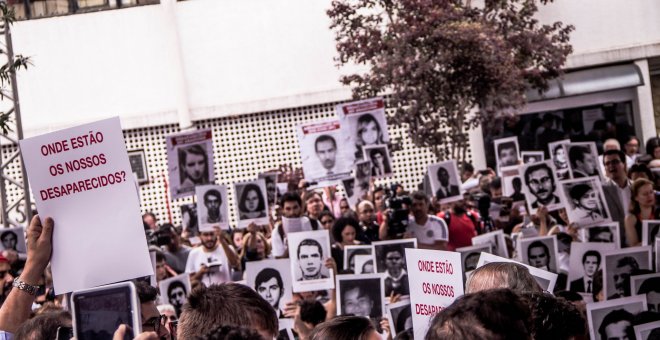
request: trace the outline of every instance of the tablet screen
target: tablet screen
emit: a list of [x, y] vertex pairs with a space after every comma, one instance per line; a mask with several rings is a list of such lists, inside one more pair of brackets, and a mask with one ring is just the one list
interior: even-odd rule
[[115, 331], [122, 324], [132, 325], [132, 315], [130, 294], [131, 292], [128, 287], [119, 287], [103, 290], [83, 293], [74, 297], [76, 324], [76, 332], [79, 340], [93, 339], [100, 340], [107, 339], [111, 340]]

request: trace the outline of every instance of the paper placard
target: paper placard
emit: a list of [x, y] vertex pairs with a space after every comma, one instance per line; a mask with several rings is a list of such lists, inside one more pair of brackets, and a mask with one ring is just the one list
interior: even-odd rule
[[405, 248], [408, 266], [411, 308], [415, 339], [423, 339], [428, 329], [429, 323], [433, 316], [451, 304], [455, 299], [464, 294], [463, 277], [460, 253], [455, 252]]
[[20, 141], [20, 147], [31, 188], [35, 195], [35, 204], [42, 218], [52, 217], [55, 222], [51, 263], [55, 295], [150, 275], [153, 271], [144, 232], [135, 180], [131, 170], [119, 119], [116, 117], [26, 139]]
[[159, 282], [160, 295], [163, 300], [172, 305], [175, 309], [177, 316], [181, 316], [182, 307], [187, 301], [188, 296], [191, 291], [190, 275], [186, 273], [179, 275]]

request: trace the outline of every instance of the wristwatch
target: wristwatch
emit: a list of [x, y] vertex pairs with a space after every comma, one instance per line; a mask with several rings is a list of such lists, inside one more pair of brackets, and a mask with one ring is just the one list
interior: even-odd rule
[[27, 293], [36, 297], [39, 286], [34, 285], [30, 285], [20, 280], [19, 281], [19, 277], [16, 277], [13, 282], [12, 286]]

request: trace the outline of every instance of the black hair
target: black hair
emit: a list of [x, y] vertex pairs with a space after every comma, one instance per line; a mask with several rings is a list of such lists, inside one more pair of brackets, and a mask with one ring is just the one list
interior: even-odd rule
[[280, 272], [272, 268], [265, 268], [256, 275], [255, 280], [255, 285], [254, 287], [255, 291], [258, 291], [259, 286], [263, 283], [272, 279], [275, 278], [280, 289], [284, 289], [284, 284]]
[[141, 304], [155, 301], [158, 296], [158, 289], [143, 281], [137, 280], [133, 280], [139, 300]]
[[256, 184], [252, 183], [247, 183], [243, 188], [239, 200], [238, 207], [240, 211], [244, 212], [248, 212], [244, 202], [247, 200], [247, 194], [251, 191], [256, 192], [259, 202], [256, 211], [261, 211], [265, 209], [265, 200], [262, 192], [260, 187]]
[[523, 299], [527, 301], [532, 313], [532, 326], [531, 328], [532, 338], [536, 340], [545, 340], [568, 339], [578, 336], [584, 335], [586, 330], [586, 322], [580, 311], [571, 303], [561, 298], [557, 298], [548, 293], [536, 292], [523, 294]]
[[654, 277], [644, 280], [637, 293], [640, 294], [647, 294], [651, 292], [656, 292], [660, 293], [660, 277]]
[[334, 148], [336, 149], [336, 142], [334, 138], [332, 136], [328, 135], [322, 135], [318, 137], [317, 137], [315, 141], [315, 151], [318, 151], [318, 144], [320, 143], [329, 141], [332, 142]]
[[577, 161], [584, 162], [584, 158], [585, 154], [591, 154], [591, 153], [590, 149], [584, 146], [576, 145], [578, 146], [572, 146], [569, 151], [569, 159], [571, 163], [571, 164], [574, 168], [577, 167]]
[[301, 197], [297, 193], [291, 192], [286, 192], [281, 196], [280, 201], [280, 206], [283, 207], [285, 202], [294, 202], [298, 203], [301, 208], [302, 206], [302, 201]]
[[607, 339], [606, 328], [611, 324], [612, 324], [624, 321], [628, 321], [630, 324], [626, 330], [626, 335], [627, 333], [629, 339], [634, 339], [635, 337], [632, 325], [634, 317], [633, 314], [624, 309], [618, 309], [612, 311], [605, 316], [598, 329], [598, 333], [602, 339]]
[[[625, 153], [621, 150], [615, 149], [609, 149], [611, 150], [606, 150], [603, 154], [603, 163], [604, 165], [606, 155], [607, 156], [616, 155], [619, 157], [620, 162], [626, 165], [626, 157]], [[628, 168], [626, 167], [624, 166], [624, 168]]]
[[342, 217], [337, 219], [332, 227], [332, 236], [336, 242], [342, 242], [342, 235], [341, 235], [343, 231], [347, 226], [351, 226], [355, 229], [356, 233], [360, 230], [359, 223], [356, 219], [349, 217]]
[[187, 291], [186, 287], [183, 282], [179, 281], [172, 281], [169, 285], [167, 289], [167, 298], [169, 299], [170, 296], [173, 290], [179, 288], [183, 289], [184, 292], [187, 296]]
[[325, 308], [321, 302], [317, 300], [303, 300], [299, 303], [300, 309], [300, 317], [303, 322], [309, 323], [315, 326], [325, 321], [327, 316], [327, 312]]
[[552, 175], [552, 171], [550, 167], [545, 163], [540, 163], [529, 166], [525, 171], [524, 176], [524, 177], [526, 185], [529, 186], [530, 179], [529, 178], [533, 172], [535, 172], [541, 170], [545, 170], [547, 173], [554, 186], [554, 178]]
[[300, 256], [300, 251], [303, 245], [304, 246], [314, 246], [318, 247], [321, 258], [323, 258], [323, 249], [320, 243], [317, 241], [313, 239], [305, 239], [298, 245], [297, 254], [298, 259]]
[[218, 190], [214, 189], [210, 189], [205, 193], [203, 197], [205, 203], [207, 200], [208, 196], [214, 196], [218, 198], [219, 204], [222, 204], [222, 196], [220, 192]]
[[598, 264], [600, 265], [601, 261], [601, 255], [598, 251], [594, 250], [589, 250], [583, 254], [582, 261], [583, 265], [586, 260], [588, 256], [595, 256], [597, 259]]

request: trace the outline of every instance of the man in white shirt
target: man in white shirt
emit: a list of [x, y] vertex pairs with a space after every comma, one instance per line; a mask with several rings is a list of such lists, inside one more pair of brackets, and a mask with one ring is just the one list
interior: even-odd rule
[[[298, 194], [291, 192], [287, 192], [281, 197], [280, 202], [282, 217], [285, 218], [302, 218], [306, 220], [301, 223], [302, 230], [296, 230], [299, 231], [309, 231], [318, 229], [318, 222], [314, 220], [302, 216], [302, 200]], [[275, 258], [286, 258], [289, 256], [285, 231], [281, 222], [273, 230], [271, 241], [272, 253]]]
[[411, 194], [412, 202], [410, 210], [412, 215], [409, 220], [407, 231], [409, 235], [417, 239], [418, 244], [418, 248], [427, 249], [445, 250], [447, 245], [448, 237], [448, 228], [445, 222], [440, 218], [428, 214], [430, 201], [424, 192], [418, 191]]
[[605, 167], [605, 172], [607, 179], [606, 184], [616, 187], [619, 194], [622, 206], [624, 211], [628, 211], [628, 209], [631, 197], [631, 182], [628, 178], [625, 160], [625, 153], [620, 150], [606, 150], [603, 156], [603, 164]]
[[237, 267], [240, 261], [232, 248], [227, 244], [223, 237], [218, 237], [217, 231], [205, 231], [200, 233], [200, 237], [202, 245], [190, 251], [186, 265], [186, 273], [191, 274], [191, 280], [198, 280], [206, 286], [231, 281], [231, 267]]

